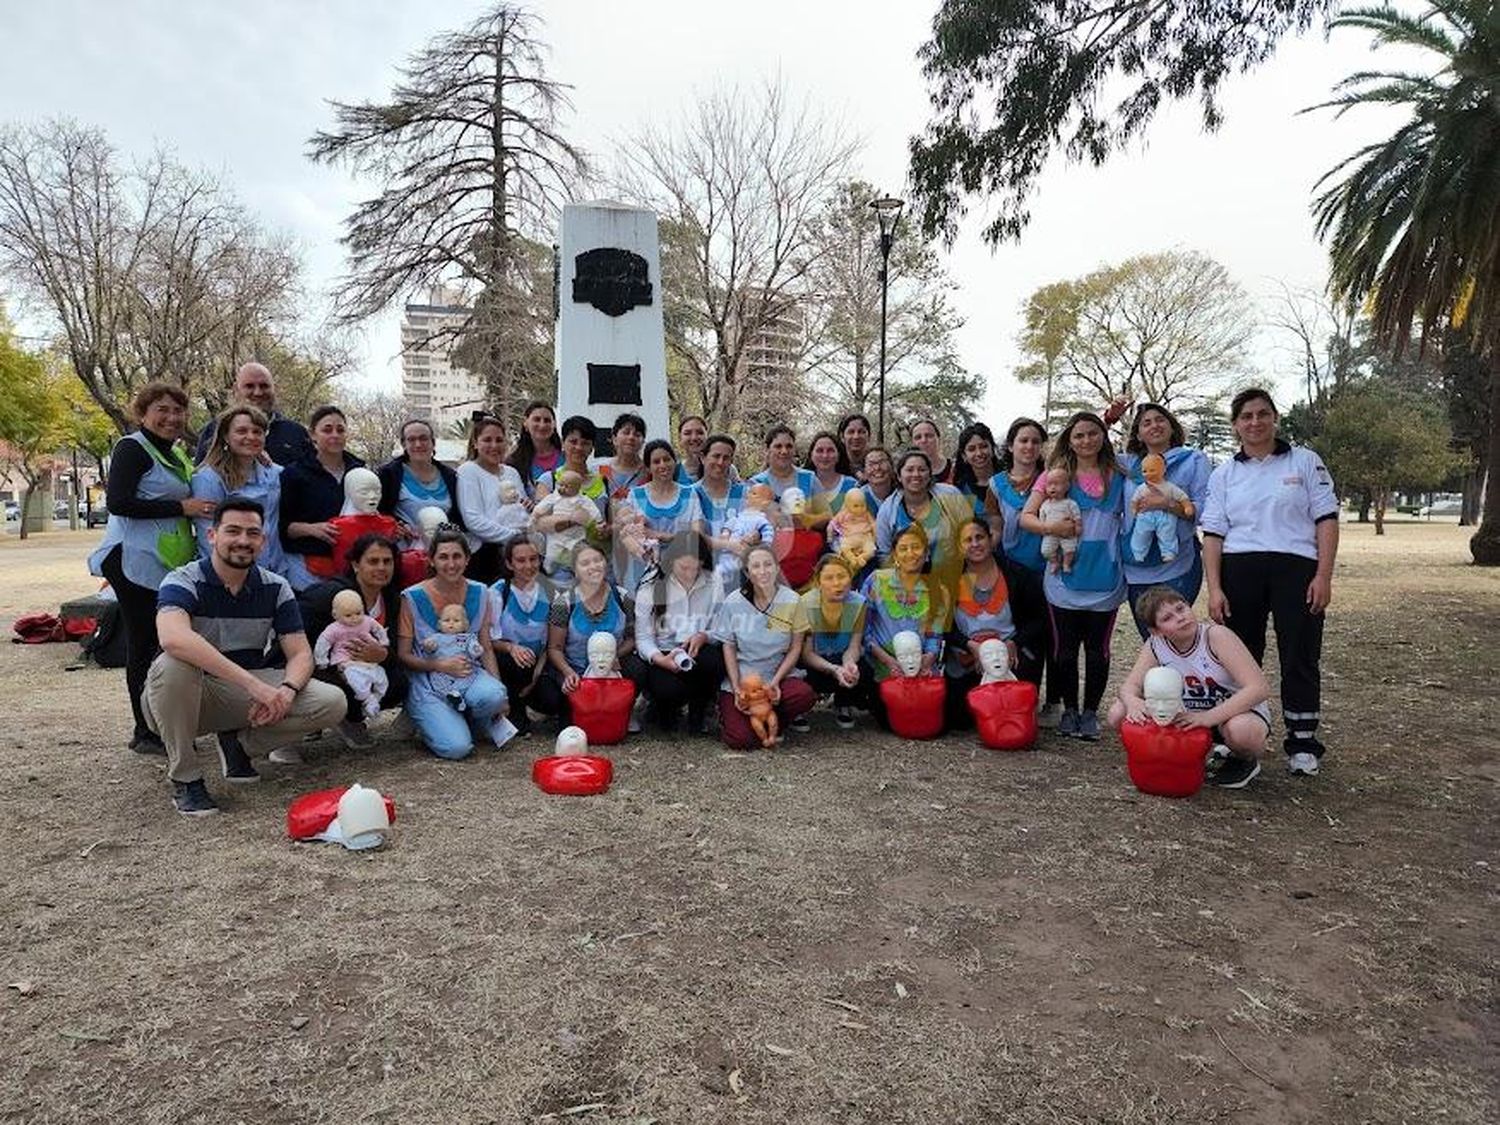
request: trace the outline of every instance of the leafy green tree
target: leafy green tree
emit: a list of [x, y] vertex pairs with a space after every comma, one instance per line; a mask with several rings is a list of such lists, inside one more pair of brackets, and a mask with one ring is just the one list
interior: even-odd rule
[[1268, 60], [1282, 36], [1307, 28], [1333, 6], [1333, 0], [1215, 0], [943, 0], [932, 22], [932, 38], [919, 50], [933, 112], [924, 133], [910, 142], [911, 176], [922, 230], [953, 240], [967, 195], [985, 194], [996, 213], [983, 232], [990, 242], [1018, 238], [1028, 221], [1027, 199], [1053, 150], [1060, 148], [1069, 160], [1099, 164], [1144, 130], [1162, 104], [1195, 96], [1200, 101], [1205, 128], [1215, 129], [1223, 118], [1217, 96], [1224, 79]]
[[1092, 402], [1096, 410], [1117, 398], [1150, 401], [1181, 410], [1212, 398], [1243, 371], [1245, 350], [1253, 330], [1247, 298], [1222, 265], [1198, 253], [1173, 251], [1138, 256], [1075, 280], [1050, 284], [1035, 291], [1024, 306], [1024, 325], [1019, 342], [1028, 361], [1015, 372], [1021, 381], [1047, 384], [1049, 395]]
[[560, 117], [569, 106], [566, 86], [546, 77], [537, 17], [509, 3], [495, 5], [463, 30], [439, 35], [410, 59], [387, 102], [335, 103], [336, 127], [310, 139], [310, 156], [319, 162], [344, 164], [383, 183], [380, 193], [360, 203], [346, 221], [343, 242], [349, 254], [349, 272], [336, 292], [339, 314], [347, 324], [365, 320], [412, 291], [456, 284], [473, 302], [469, 322], [447, 335], [464, 366], [486, 378], [494, 405], [505, 414], [538, 380], [537, 357], [551, 343], [552, 311], [550, 254], [539, 282], [538, 256], [544, 252], [558, 207], [589, 174], [585, 156], [564, 135]]
[[[879, 224], [870, 204], [879, 195], [871, 185], [853, 179], [840, 185], [816, 222], [813, 238], [817, 251], [808, 270], [806, 305], [809, 310], [808, 347], [803, 362], [805, 377], [818, 388], [819, 412], [830, 420], [855, 410], [875, 417], [878, 399], [881, 302]], [[948, 299], [954, 287], [931, 245], [919, 238], [910, 223], [897, 226], [890, 255], [886, 358], [886, 407], [895, 432], [905, 433], [920, 417], [930, 416], [952, 434], [968, 423], [983, 382], [965, 370], [958, 357], [954, 337], [963, 322]]]
[[1385, 515], [1391, 494], [1398, 489], [1422, 490], [1434, 488], [1464, 463], [1464, 457], [1452, 449], [1451, 432], [1440, 408], [1390, 384], [1379, 381], [1369, 381], [1336, 394], [1323, 417], [1321, 430], [1312, 443], [1326, 461], [1335, 480], [1346, 493], [1364, 497], [1373, 505], [1376, 535], [1383, 535]]
[[[1486, 463], [1491, 473], [1500, 460], [1500, 276], [1500, 7], [1491, 0], [1450, 0], [1415, 15], [1388, 5], [1347, 10], [1333, 24], [1372, 32], [1378, 45], [1424, 52], [1434, 63], [1431, 73], [1369, 71], [1357, 73], [1340, 83], [1329, 106], [1341, 114], [1359, 106], [1402, 107], [1410, 115], [1389, 139], [1365, 146], [1338, 164], [1320, 180], [1313, 207], [1318, 233], [1330, 246], [1332, 292], [1351, 303], [1369, 299], [1376, 338], [1399, 353], [1416, 325], [1425, 336], [1446, 325], [1466, 329], [1475, 350], [1490, 366], [1490, 419]], [[1476, 563], [1500, 566], [1500, 490], [1490, 481], [1481, 526], [1470, 542]]]
[[12, 334], [8, 321], [0, 310], [0, 464], [20, 475], [25, 484], [21, 502], [21, 539], [28, 536], [27, 519], [33, 507], [33, 497], [49, 485], [58, 451], [98, 443], [100, 431], [109, 432], [108, 418], [88, 398], [81, 383], [55, 357], [23, 350]]

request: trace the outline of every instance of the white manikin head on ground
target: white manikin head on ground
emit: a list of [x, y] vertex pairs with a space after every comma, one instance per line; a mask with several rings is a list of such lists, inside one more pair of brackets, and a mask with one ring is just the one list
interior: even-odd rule
[[982, 670], [981, 684], [986, 684], [1010, 680], [1015, 678], [1010, 666], [1009, 651], [1003, 640], [991, 637], [982, 642], [979, 647], [979, 660]]
[[384, 799], [378, 791], [355, 783], [340, 797], [336, 819], [340, 841], [347, 849], [358, 850], [379, 847], [385, 843], [390, 829], [390, 823]]
[[382, 491], [379, 477], [372, 471], [362, 467], [348, 470], [345, 474], [343, 482], [345, 502], [342, 514], [351, 515], [374, 514], [378, 509]]
[[922, 647], [921, 640], [917, 633], [908, 630], [896, 633], [892, 639], [892, 652], [904, 676], [916, 676], [920, 671], [922, 656]]
[[584, 676], [594, 678], [607, 678], [613, 676], [617, 649], [617, 643], [613, 634], [605, 631], [596, 631], [590, 635], [587, 644], [587, 667]]
[[587, 754], [589, 750], [587, 736], [581, 727], [569, 726], [561, 730], [556, 738], [554, 751], [555, 755], [582, 755]]
[[1167, 726], [1182, 708], [1183, 677], [1173, 668], [1159, 666], [1147, 670], [1143, 684], [1143, 696], [1148, 713], [1158, 725]]

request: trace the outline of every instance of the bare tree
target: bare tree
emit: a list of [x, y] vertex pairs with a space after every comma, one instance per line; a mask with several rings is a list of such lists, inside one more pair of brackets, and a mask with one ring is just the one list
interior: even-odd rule
[[[843, 179], [860, 142], [806, 105], [792, 106], [782, 88], [769, 84], [751, 97], [738, 90], [718, 91], [700, 99], [677, 124], [649, 126], [617, 145], [618, 188], [628, 200], [653, 208], [663, 220], [663, 305], [669, 360], [687, 400], [676, 403], [677, 409], [703, 413], [713, 427], [744, 431], [765, 408], [767, 389], [795, 393], [788, 376], [803, 345], [793, 348], [792, 362], [768, 365], [749, 362], [757, 346], [789, 324], [805, 319], [809, 272], [822, 250], [815, 236], [820, 209]], [[780, 373], [768, 389], [755, 369], [768, 366]]]
[[1020, 342], [1030, 361], [1016, 372], [1021, 381], [1054, 383], [1057, 394], [1103, 404], [1117, 398], [1140, 398], [1184, 409], [1216, 394], [1244, 370], [1246, 348], [1254, 329], [1248, 297], [1221, 264], [1198, 253], [1176, 251], [1138, 256], [1074, 280], [1039, 288], [1025, 307], [1026, 324]]
[[[879, 224], [870, 204], [878, 195], [871, 185], [856, 180], [841, 184], [820, 215], [813, 235], [817, 250], [809, 267], [806, 304], [811, 313], [803, 369], [819, 389], [819, 413], [831, 419], [849, 411], [870, 412], [878, 398], [881, 294]], [[887, 320], [887, 410], [895, 420], [897, 432], [906, 432], [920, 417], [931, 416], [952, 434], [965, 424], [982, 389], [981, 380], [969, 374], [958, 359], [954, 336], [963, 323], [948, 299], [955, 287], [931, 246], [909, 224], [897, 227], [890, 258]]]
[[337, 386], [337, 399], [348, 420], [350, 450], [372, 465], [384, 464], [399, 450], [402, 423], [412, 416], [405, 396], [398, 393], [364, 387], [346, 381]]
[[206, 376], [212, 386], [226, 384], [235, 365], [292, 320], [299, 262], [286, 243], [268, 239], [212, 179], [187, 170], [162, 153], [125, 172], [103, 134], [65, 121], [0, 129], [0, 269], [23, 295], [48, 312], [72, 367], [92, 397], [122, 431], [129, 425], [126, 407], [136, 388], [149, 379], [166, 378], [191, 391]]
[[1302, 380], [1306, 403], [1319, 404], [1355, 375], [1355, 326], [1358, 319], [1357, 310], [1333, 301], [1324, 293], [1281, 283], [1266, 323], [1279, 337], [1278, 345]]
[[309, 154], [319, 162], [344, 164], [385, 184], [379, 194], [360, 203], [344, 224], [350, 270], [335, 293], [341, 318], [354, 323], [380, 312], [404, 294], [441, 285], [457, 286], [474, 307], [465, 324], [433, 333], [427, 344], [441, 335], [462, 351], [467, 365], [488, 380], [495, 404], [504, 412], [512, 403], [519, 374], [535, 366], [537, 338], [551, 339], [551, 294], [537, 292], [534, 252], [523, 245], [526, 235], [548, 242], [556, 209], [588, 175], [586, 159], [561, 132], [560, 114], [569, 107], [565, 85], [546, 78], [537, 17], [503, 2], [461, 31], [441, 34], [411, 58], [386, 103], [335, 104], [336, 127], [311, 138]]

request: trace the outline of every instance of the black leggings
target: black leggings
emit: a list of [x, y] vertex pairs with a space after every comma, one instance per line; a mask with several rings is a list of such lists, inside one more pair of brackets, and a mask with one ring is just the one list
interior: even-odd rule
[[144, 719], [141, 703], [150, 666], [160, 650], [156, 624], [157, 590], [135, 584], [125, 576], [121, 559], [123, 547], [117, 546], [101, 562], [101, 573], [109, 582], [118, 602], [121, 622], [124, 629], [126, 655], [125, 668], [127, 690], [134, 720], [134, 738], [156, 739]]
[[1007, 562], [1004, 571], [1010, 594], [1010, 604], [1016, 627], [1017, 665], [1015, 671], [1017, 678], [1033, 683], [1041, 690], [1045, 671], [1046, 691], [1043, 697], [1049, 707], [1062, 697], [1058, 687], [1060, 679], [1054, 668], [1054, 640], [1043, 588], [1043, 574], [1018, 563]]
[[861, 678], [852, 688], [846, 687], [839, 683], [833, 674], [817, 669], [806, 667], [806, 677], [808, 685], [819, 694], [831, 693], [836, 706], [847, 706], [868, 709], [871, 684], [869, 678], [869, 671], [861, 661]]
[[1110, 649], [1118, 610], [1100, 611], [1075, 610], [1052, 606], [1050, 610], [1052, 619], [1054, 640], [1054, 673], [1059, 682], [1059, 693], [1065, 709], [1078, 711], [1078, 650], [1081, 645], [1084, 653], [1084, 683], [1082, 711], [1096, 712], [1103, 698], [1110, 670]]
[[724, 667], [721, 647], [716, 644], [704, 644], [699, 651], [692, 669], [686, 672], [670, 672], [654, 663], [645, 666], [645, 690], [655, 704], [657, 721], [664, 730], [673, 730], [681, 708], [686, 704], [691, 718], [700, 719], [708, 707], [716, 701], [724, 673]]

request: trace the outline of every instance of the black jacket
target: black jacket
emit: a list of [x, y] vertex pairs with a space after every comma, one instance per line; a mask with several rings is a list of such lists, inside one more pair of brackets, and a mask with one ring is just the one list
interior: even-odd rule
[[[378, 511], [385, 515], [395, 516], [400, 493], [403, 471], [409, 459], [404, 453], [377, 469], [382, 489]], [[458, 493], [456, 471], [444, 463], [434, 461], [450, 495], [450, 505], [446, 521], [460, 528], [466, 527], [458, 503]]]
[[[309, 455], [282, 470], [279, 517], [279, 530], [283, 548], [287, 553], [308, 556], [332, 556], [332, 545], [314, 538], [292, 538], [287, 533], [291, 522], [315, 523], [333, 519], [341, 513], [344, 503], [344, 488], [317, 460], [314, 454]], [[346, 452], [344, 456], [345, 471], [364, 466], [364, 462]]]

